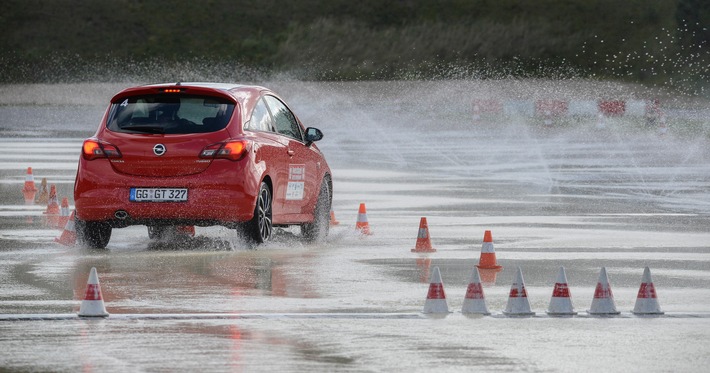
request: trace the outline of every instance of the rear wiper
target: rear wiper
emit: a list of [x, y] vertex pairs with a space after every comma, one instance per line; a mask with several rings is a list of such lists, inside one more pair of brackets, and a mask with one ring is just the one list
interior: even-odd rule
[[157, 125], [131, 125], [127, 126], [121, 127], [122, 130], [127, 131], [133, 131], [143, 133], [164, 134], [165, 130], [163, 126]]

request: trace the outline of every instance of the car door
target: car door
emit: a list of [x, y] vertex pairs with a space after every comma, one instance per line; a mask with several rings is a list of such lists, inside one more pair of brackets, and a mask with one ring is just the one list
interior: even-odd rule
[[275, 130], [279, 134], [286, 145], [288, 158], [288, 176], [278, 181], [283, 187], [281, 195], [276, 196], [277, 202], [282, 204], [284, 212], [289, 215], [293, 222], [299, 222], [304, 218], [300, 216], [310, 210], [305, 207], [315, 203], [314, 193], [317, 197], [318, 188], [313, 181], [319, 177], [319, 168], [316, 159], [313, 155], [313, 150], [305, 145], [303, 129], [290, 109], [280, 99], [267, 94], [264, 98], [273, 116]]

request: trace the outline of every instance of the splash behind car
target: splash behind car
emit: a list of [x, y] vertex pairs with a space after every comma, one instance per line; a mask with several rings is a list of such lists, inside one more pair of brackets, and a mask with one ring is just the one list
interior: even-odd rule
[[150, 237], [158, 237], [177, 226], [189, 225], [206, 226], [219, 225], [240, 230], [243, 236], [257, 244], [270, 240], [273, 226], [301, 225], [303, 236], [312, 241], [327, 235], [332, 192], [331, 172], [323, 155], [314, 143], [324, 136], [319, 129], [304, 126], [282, 98], [265, 87], [210, 83], [179, 83], [142, 86], [123, 90], [113, 97], [95, 135], [84, 141], [74, 188], [77, 236], [89, 247], [105, 248], [114, 229], [134, 225], [147, 225]]

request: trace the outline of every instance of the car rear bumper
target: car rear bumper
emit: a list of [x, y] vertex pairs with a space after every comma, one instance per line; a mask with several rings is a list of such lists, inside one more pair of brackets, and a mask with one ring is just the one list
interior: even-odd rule
[[[77, 175], [74, 194], [77, 218], [86, 221], [105, 221], [116, 227], [139, 224], [153, 225], [170, 224], [213, 225], [228, 225], [246, 221], [252, 219], [258, 188], [258, 176], [254, 176], [254, 171], [247, 168], [248, 162], [217, 161], [211, 164], [206, 171], [192, 175], [176, 177], [142, 177], [120, 174], [114, 171], [108, 160], [85, 161], [81, 159]], [[187, 202], [129, 202], [130, 187], [143, 187], [188, 188]]]

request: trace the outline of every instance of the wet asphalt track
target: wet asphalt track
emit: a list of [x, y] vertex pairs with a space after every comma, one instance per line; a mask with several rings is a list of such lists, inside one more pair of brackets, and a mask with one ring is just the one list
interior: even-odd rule
[[[465, 371], [702, 371], [710, 362], [710, 191], [710, 153], [707, 138], [658, 134], [623, 117], [601, 131], [591, 117], [545, 129], [528, 117], [471, 123], [467, 97], [491, 91], [504, 96], [505, 89], [468, 82], [349, 84], [272, 83], [290, 102], [306, 124], [322, 128], [327, 137], [320, 143], [334, 171], [334, 211], [340, 223], [322, 245], [303, 245], [294, 230], [280, 230], [272, 243], [251, 251], [227, 228], [198, 228], [196, 238], [151, 243], [143, 226], [115, 230], [107, 251], [63, 247], [52, 241], [62, 232], [42, 226], [42, 206], [24, 206], [20, 191], [26, 167], [32, 166], [38, 182], [43, 176], [57, 185], [60, 196], [70, 196], [81, 139], [92, 134], [104, 108], [103, 102], [121, 85], [5, 87], [0, 114], [0, 367], [12, 371], [169, 371], [192, 370], [231, 371], [279, 370], [404, 371], [418, 370]], [[492, 229], [498, 260], [505, 267], [484, 290], [492, 317], [468, 318], [459, 313], [471, 268], [477, 263], [483, 232]], [[90, 321], [76, 317], [90, 268], [97, 267], [110, 318]], [[421, 313], [432, 266], [440, 266], [452, 314], [442, 319], [426, 318]], [[643, 268], [649, 265], [665, 316], [643, 319], [631, 315]], [[565, 266], [577, 317], [562, 319], [545, 316], [558, 266]], [[522, 268], [535, 318], [514, 319], [502, 317], [516, 265]], [[620, 317], [592, 318], [587, 315], [601, 265], [607, 267]], [[411, 253], [421, 216], [427, 216], [435, 254], [423, 255]], [[373, 236], [361, 237], [353, 231], [359, 202], [366, 203]], [[590, 84], [576, 91], [593, 95], [603, 88]], [[607, 90], [626, 95], [622, 86], [609, 86]], [[521, 94], [516, 85], [508, 93]]]

